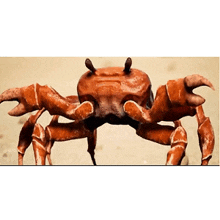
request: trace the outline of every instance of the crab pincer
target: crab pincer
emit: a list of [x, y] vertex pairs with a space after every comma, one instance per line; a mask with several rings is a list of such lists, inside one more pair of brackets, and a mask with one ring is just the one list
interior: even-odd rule
[[71, 103], [65, 98], [56, 92], [53, 88], [46, 85], [42, 86], [36, 83], [26, 87], [9, 89], [4, 92], [0, 95], [0, 104], [4, 101], [17, 101], [20, 103], [15, 107], [7, 113], [12, 116], [20, 116], [28, 112], [45, 108], [52, 115], [61, 115], [69, 119], [78, 120], [82, 120], [87, 118], [92, 115], [94, 110], [92, 102], [86, 101], [80, 104]]
[[167, 90], [169, 98], [173, 106], [193, 106], [195, 107], [201, 105], [205, 102], [205, 99], [199, 95], [195, 94], [192, 92], [195, 88], [203, 86], [207, 86], [214, 90], [214, 87], [210, 81], [202, 76], [197, 74], [187, 76], [183, 79], [171, 80], [167, 82]]
[[202, 105], [206, 100], [202, 97], [193, 93], [192, 90], [198, 87], [203, 86], [208, 86], [214, 90], [212, 83], [207, 79], [202, 76], [198, 75], [192, 75], [184, 78], [179, 79], [175, 80], [169, 80], [166, 85], [161, 86], [158, 88], [154, 103], [151, 109], [147, 109], [139, 105], [135, 102], [131, 100], [127, 101], [123, 106], [125, 113], [133, 119], [142, 123], [153, 123], [161, 121], [174, 121], [179, 119], [185, 116], [193, 116], [197, 113], [195, 107]]

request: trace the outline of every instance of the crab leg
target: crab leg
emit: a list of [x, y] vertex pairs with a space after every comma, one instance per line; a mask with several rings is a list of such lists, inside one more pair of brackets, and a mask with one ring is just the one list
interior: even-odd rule
[[[50, 133], [46, 132], [47, 135], [46, 136], [47, 143], [46, 144], [47, 155], [46, 156], [50, 166], [51, 164], [52, 166], [52, 161], [50, 156], [51, 154], [51, 150], [53, 146], [55, 141], [50, 138]], [[58, 122], [58, 118], [60, 117], [56, 115], [54, 116], [53, 117], [49, 125], [50, 126], [55, 126]]]
[[28, 148], [32, 141], [32, 134], [34, 129], [35, 123], [36, 125], [37, 120], [42, 114], [45, 110], [44, 108], [40, 110], [34, 115], [31, 115], [28, 120], [27, 120], [23, 126], [19, 136], [19, 140], [17, 148], [18, 152], [18, 165], [23, 165], [23, 159], [26, 149]]
[[[23, 159], [26, 149], [28, 148], [32, 141], [32, 135], [34, 128], [35, 125], [38, 119], [42, 114], [45, 110], [45, 108], [44, 108], [40, 110], [34, 115], [31, 115], [29, 118], [24, 124], [20, 133], [19, 138], [18, 147], [17, 145], [18, 153], [18, 165], [23, 165]], [[78, 97], [76, 96], [68, 96], [67, 95], [66, 100], [72, 103], [79, 104]], [[57, 117], [59, 116], [55, 116], [53, 117]], [[50, 159], [49, 157], [48, 159]]]
[[[46, 155], [46, 156], [50, 165], [52, 165], [52, 162], [50, 157], [51, 149], [55, 141], [49, 138], [49, 142], [42, 139], [45, 135], [43, 127], [39, 125], [36, 126], [35, 131], [34, 128], [37, 120], [45, 110], [46, 109], [41, 109], [43, 110], [38, 111], [36, 115], [32, 115], [26, 122], [23, 127], [20, 133], [18, 148], [18, 157], [19, 165], [23, 165], [23, 157], [27, 148], [28, 148], [32, 140], [32, 133], [33, 135], [33, 142], [35, 157], [35, 162], [36, 164], [45, 165], [45, 146], [47, 150]], [[93, 133], [93, 135], [90, 131], [90, 135], [88, 137], [88, 151], [90, 154], [94, 165], [96, 165], [95, 159], [94, 156], [94, 151], [96, 143], [96, 129]], [[79, 104], [78, 97], [76, 96], [69, 96], [65, 99], [72, 103]], [[52, 120], [49, 126], [56, 126], [57, 123], [58, 125], [58, 120], [59, 116], [55, 115]], [[75, 138], [77, 137], [72, 137]]]
[[204, 112], [202, 106], [198, 106], [196, 109], [197, 113], [196, 115], [198, 123], [198, 132], [200, 148], [202, 155], [202, 160], [201, 165], [208, 165], [208, 163], [212, 156], [212, 154], [214, 147], [214, 141], [215, 143], [214, 136], [214, 132], [209, 118], [204, 115]]
[[50, 160], [51, 148], [52, 148], [55, 141], [65, 141], [75, 139], [88, 137], [88, 151], [90, 154], [94, 165], [96, 165], [95, 159], [94, 156], [94, 152], [96, 144], [96, 129], [95, 131], [91, 131], [86, 128], [83, 121], [75, 121], [71, 123], [58, 123], [57, 120], [59, 118], [53, 118], [53, 122], [48, 126], [47, 126], [45, 130], [47, 143], [46, 144], [47, 158], [49, 162], [50, 165], [52, 165], [51, 158]]
[[[53, 165], [52, 162], [50, 155], [51, 155], [51, 150], [53, 146], [55, 141], [48, 141], [46, 145], [46, 151], [47, 149], [46, 157], [48, 161], [49, 165]], [[49, 149], [49, 153], [48, 151]]]
[[95, 150], [97, 139], [97, 130], [94, 130], [92, 135], [91, 135], [87, 138], [88, 144], [88, 151], [91, 157], [93, 164], [94, 165], [96, 165], [96, 161], [94, 155], [95, 157]]
[[192, 93], [193, 89], [200, 86], [207, 86], [214, 89], [213, 85], [209, 81], [203, 77], [199, 75], [191, 75], [193, 76], [188, 76], [182, 79], [168, 81], [167, 85], [160, 86], [157, 91], [156, 97], [154, 102], [152, 108], [148, 110], [140, 106], [136, 103], [134, 101], [130, 100], [126, 102], [123, 107], [125, 112], [133, 119], [142, 123], [153, 123], [161, 121], [175, 121], [185, 116], [194, 116], [196, 113], [196, 109], [195, 107], [200, 105], [204, 103], [205, 99], [198, 95]]
[[[57, 131], [57, 133], [59, 129], [59, 125], [58, 120], [59, 116], [54, 116], [49, 126], [47, 126], [46, 130], [47, 137], [46, 135], [47, 141], [46, 147], [47, 151], [47, 159], [50, 165], [52, 165], [52, 161], [50, 157], [51, 153], [51, 150], [53, 146], [55, 141], [57, 141], [56, 132], [55, 132], [51, 132], [51, 127], [53, 131], [54, 131], [53, 129], [57, 126], [58, 126]], [[97, 130], [95, 130], [92, 132], [89, 131], [89, 135], [87, 138], [88, 144], [88, 151], [91, 157], [93, 164], [96, 165], [96, 162], [94, 157], [95, 153], [94, 151], [96, 146], [97, 136]], [[71, 139], [82, 138], [84, 138], [79, 135], [78, 138], [74, 133], [74, 131], [72, 131], [73, 135]], [[87, 130], [88, 131], [85, 127], [83, 127], [79, 129]], [[69, 140], [68, 138], [67, 140]], [[58, 140], [59, 142], [59, 139]]]
[[34, 84], [27, 87], [17, 88], [7, 90], [0, 95], [0, 103], [4, 101], [12, 101], [16, 100], [20, 103], [13, 109], [9, 111], [9, 115], [14, 116], [19, 116], [31, 111], [38, 110], [44, 108], [49, 111], [50, 115], [61, 115], [69, 119], [78, 120], [82, 120], [87, 118], [93, 114], [93, 103], [86, 101], [79, 105], [74, 103], [70, 103], [67, 99], [58, 94], [53, 88], [47, 86], [42, 86], [38, 84]]
[[187, 146], [187, 134], [185, 130], [182, 126], [180, 121], [176, 121], [175, 124], [175, 129], [171, 135], [170, 138], [171, 144], [171, 148], [168, 152], [167, 156], [167, 160], [166, 165], [180, 165], [180, 164], [182, 160], [185, 155], [185, 151]]
[[141, 137], [155, 142], [160, 144], [167, 145], [171, 145], [171, 149], [169, 151], [167, 155], [167, 160], [166, 165], [180, 165], [181, 161], [185, 154], [185, 150], [187, 145], [187, 136], [185, 131], [181, 125], [180, 121], [176, 121], [175, 123], [175, 127], [156, 124], [139, 124], [139, 126], [137, 130], [136, 131], [137, 135], [141, 136]]
[[46, 153], [46, 143], [45, 132], [43, 128], [40, 124], [36, 124], [34, 128], [34, 130], [32, 136], [32, 141], [34, 153], [35, 159], [35, 164], [38, 165], [45, 165]]

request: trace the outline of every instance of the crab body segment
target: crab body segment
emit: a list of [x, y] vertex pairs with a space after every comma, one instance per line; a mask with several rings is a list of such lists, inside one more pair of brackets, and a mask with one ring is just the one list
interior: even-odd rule
[[87, 72], [80, 78], [77, 89], [79, 99], [81, 103], [88, 101], [93, 104], [94, 108], [94, 113], [91, 120], [96, 120], [96, 123], [104, 123], [106, 122], [112, 124], [128, 124], [131, 122], [131, 118], [128, 117], [123, 108], [124, 103], [129, 100], [133, 100], [139, 105], [145, 107], [150, 101], [151, 87], [151, 83], [148, 76], [143, 72], [139, 70], [135, 69], [130, 70], [128, 74], [122, 68], [118, 67], [111, 67], [109, 68], [105, 68], [97, 69], [94, 74]]

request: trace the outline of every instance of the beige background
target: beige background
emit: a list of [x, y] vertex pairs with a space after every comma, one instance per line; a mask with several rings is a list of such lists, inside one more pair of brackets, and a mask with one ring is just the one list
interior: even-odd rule
[[[76, 88], [79, 77], [87, 70], [84, 64], [85, 58], [55, 58], [0, 58], [0, 75], [1, 79], [0, 86], [0, 93], [9, 88], [26, 86], [33, 83], [46, 84], [50, 85], [57, 90], [60, 94], [64, 96], [76, 94]], [[145, 71], [150, 77], [153, 87], [154, 94], [159, 86], [166, 83], [170, 79], [181, 78], [187, 75], [196, 74], [200, 74], [208, 78], [213, 84], [217, 91], [213, 91], [206, 87], [196, 89], [195, 92], [203, 96], [206, 100], [204, 107], [206, 115], [209, 116], [213, 125], [216, 138], [215, 150], [209, 165], [215, 165], [219, 164], [219, 140], [218, 136], [219, 132], [219, 58], [142, 58], [134, 57], [132, 67]], [[150, 142], [139, 137], [135, 134], [135, 130], [127, 126], [118, 126], [105, 124], [98, 129], [98, 136], [96, 152], [96, 156], [97, 164], [102, 165], [161, 165], [165, 164], [167, 151], [169, 150], [169, 146], [165, 146]], [[9, 116], [7, 112], [15, 106], [17, 102], [9, 102], [0, 104], [0, 165], [17, 165], [17, 145], [19, 133], [23, 123], [28, 117], [29, 113], [19, 118]], [[52, 159], [54, 164], [59, 165], [88, 165], [92, 164], [89, 155], [86, 151], [87, 147], [86, 139], [81, 139], [64, 142], [55, 143], [52, 151]], [[201, 156], [198, 143], [197, 130], [197, 123], [195, 117], [185, 117], [182, 122], [188, 134], [188, 141], [187, 154], [190, 165], [199, 165]], [[122, 57], [118, 58], [114, 57], [90, 57], [95, 67], [123, 66], [126, 58]], [[24, 160], [24, 164], [29, 165], [34, 165], [32, 146], [30, 146], [26, 153]], [[47, 113], [46, 113], [38, 120], [44, 127], [50, 122], [51, 116]], [[60, 121], [68, 121], [65, 118]]]

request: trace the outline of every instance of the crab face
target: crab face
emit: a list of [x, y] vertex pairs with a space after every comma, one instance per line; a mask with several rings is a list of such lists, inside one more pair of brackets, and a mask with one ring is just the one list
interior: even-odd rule
[[123, 105], [127, 100], [132, 100], [142, 106], [146, 106], [147, 103], [150, 98], [151, 88], [151, 83], [147, 74], [139, 70], [135, 69], [130, 69], [131, 63], [129, 63], [129, 57], [125, 64], [125, 68], [120, 67], [116, 67], [102, 68], [96, 70], [91, 63], [87, 63], [87, 67], [92, 71], [87, 72], [80, 78], [77, 89], [80, 102], [88, 101], [93, 103], [94, 109], [94, 116], [97, 118], [121, 118], [125, 117], [125, 113], [123, 109]]

